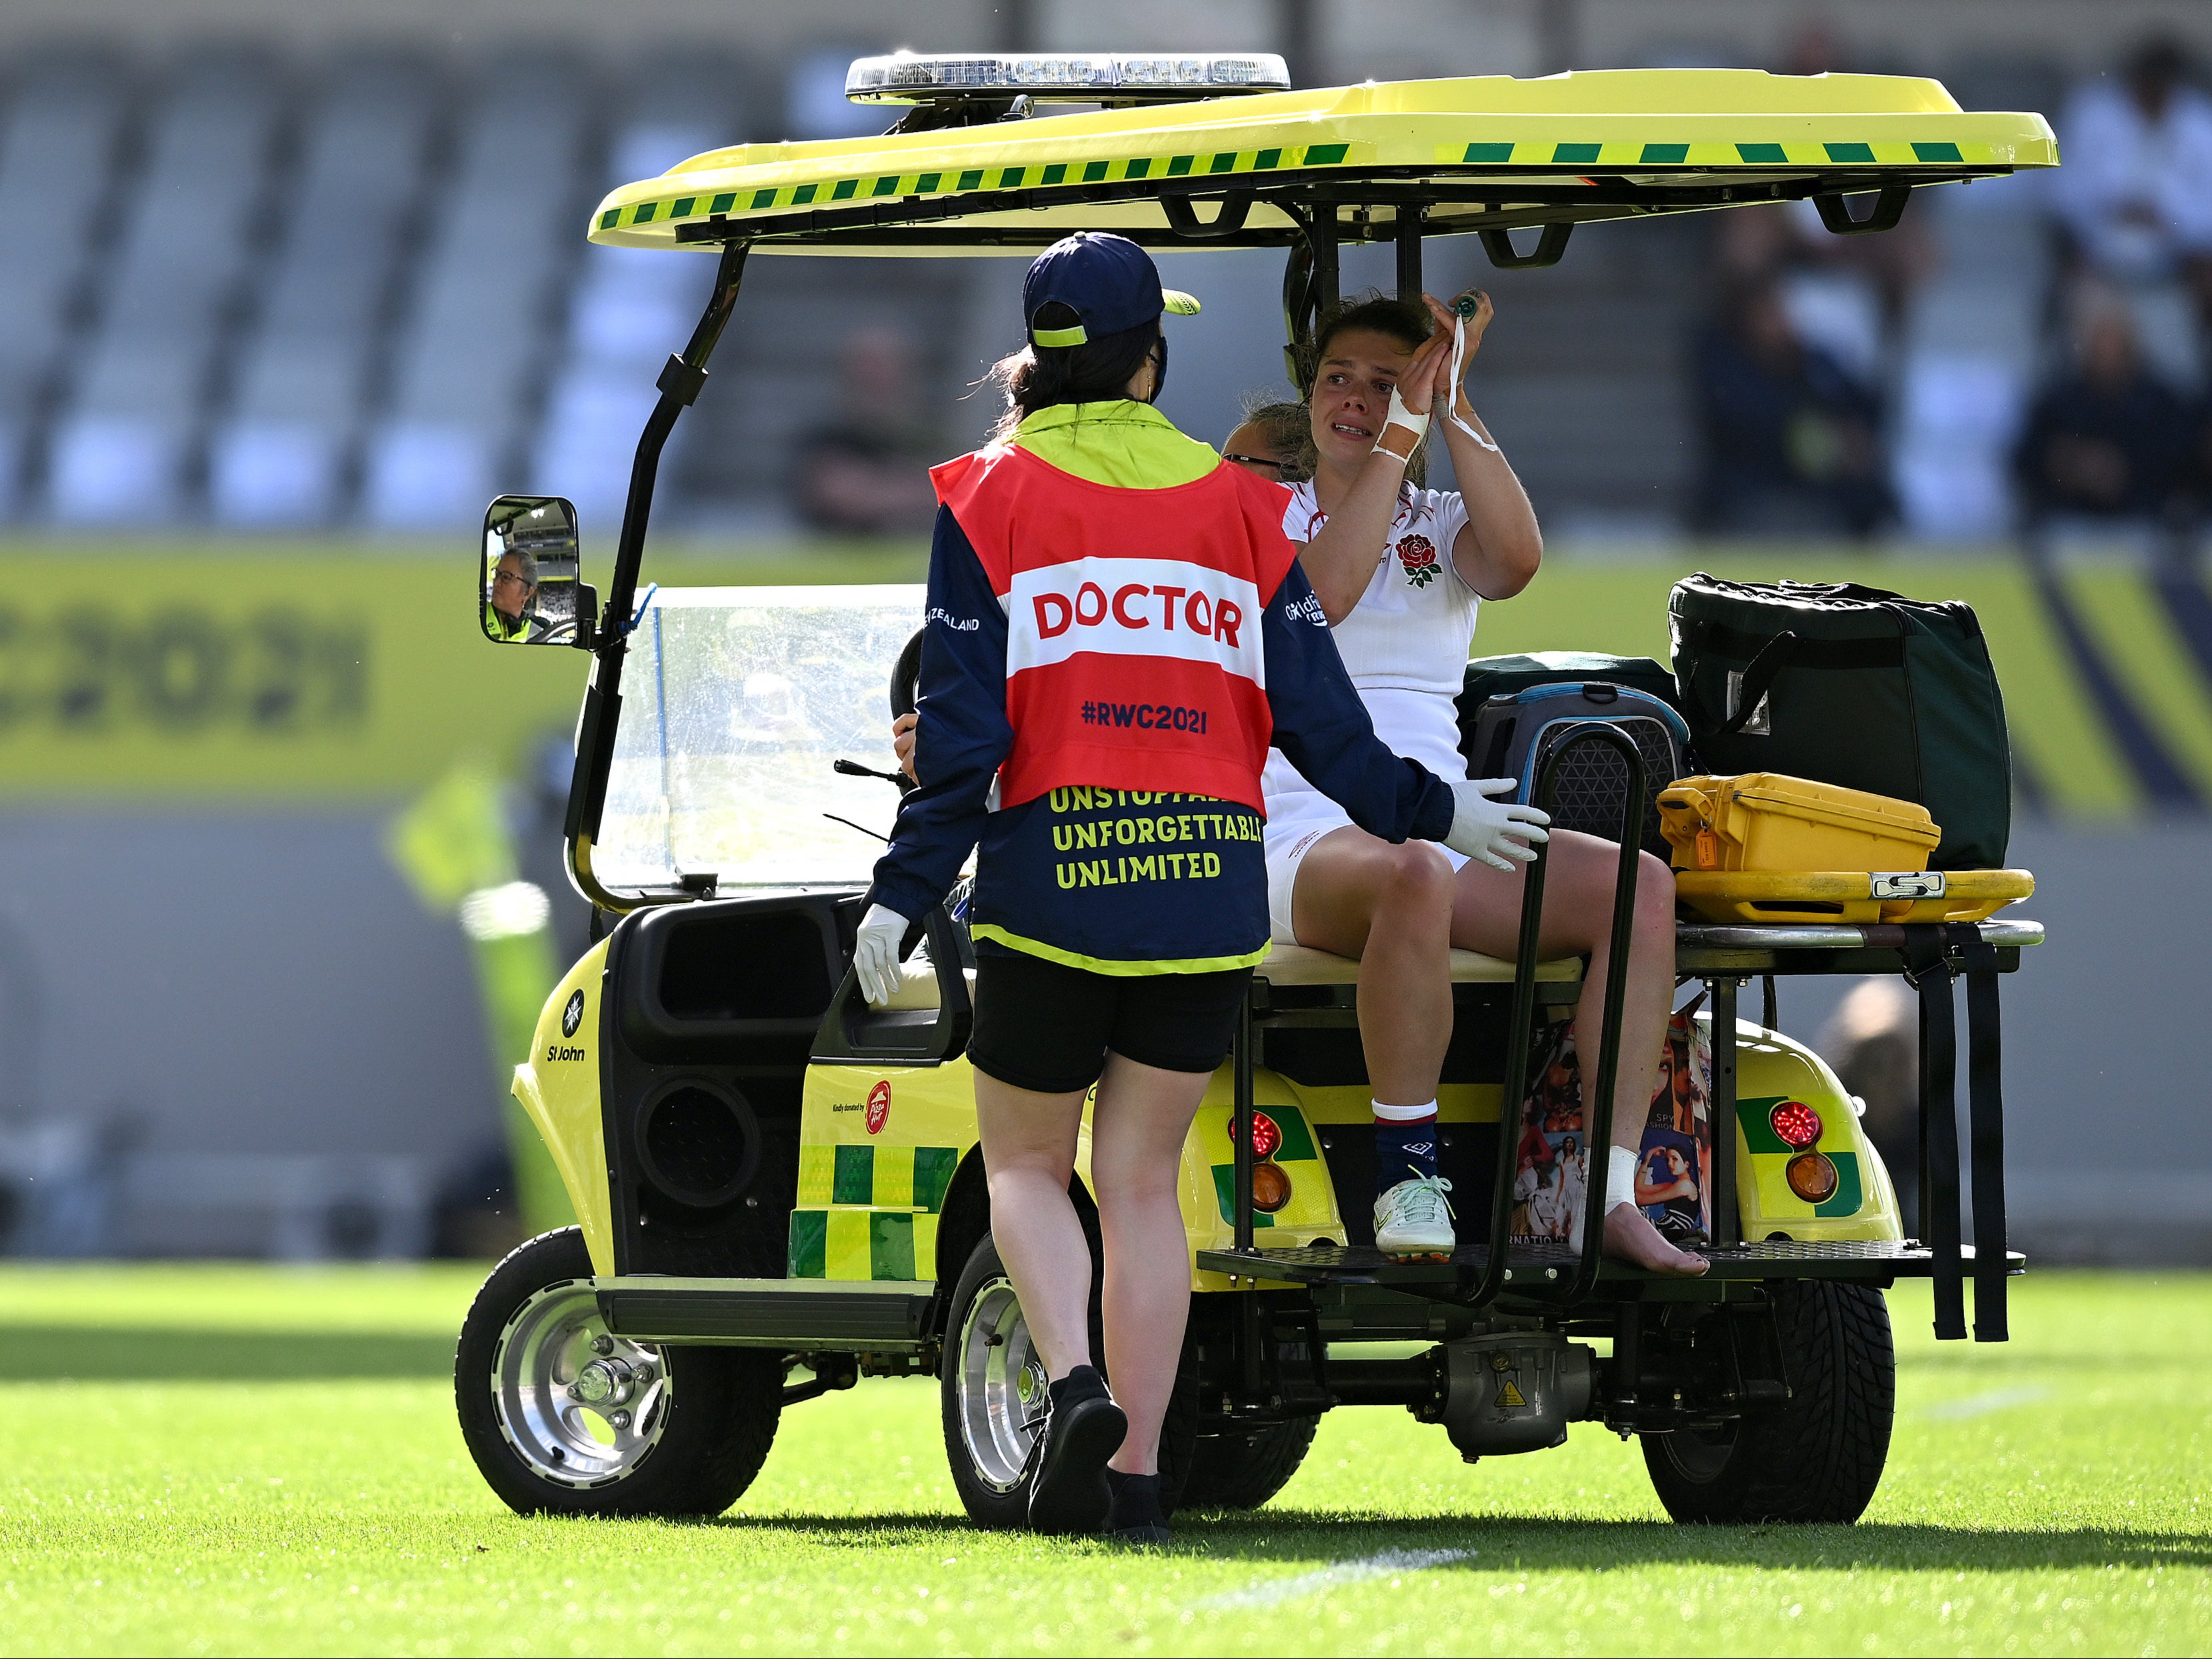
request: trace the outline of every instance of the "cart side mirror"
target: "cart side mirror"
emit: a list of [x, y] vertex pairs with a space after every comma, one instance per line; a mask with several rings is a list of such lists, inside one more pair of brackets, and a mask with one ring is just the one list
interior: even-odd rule
[[497, 644], [591, 647], [594, 642], [598, 602], [595, 589], [580, 580], [580, 550], [575, 508], [562, 497], [501, 495], [487, 509], [481, 552], [478, 602], [480, 625], [486, 637]]

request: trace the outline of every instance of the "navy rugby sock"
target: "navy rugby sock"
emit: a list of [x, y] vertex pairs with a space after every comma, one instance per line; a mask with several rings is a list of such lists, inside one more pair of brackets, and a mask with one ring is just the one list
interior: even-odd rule
[[1438, 1175], [1437, 1119], [1435, 1101], [1418, 1106], [1393, 1106], [1374, 1102], [1376, 1158], [1376, 1188], [1379, 1194], [1407, 1180], [1435, 1178]]

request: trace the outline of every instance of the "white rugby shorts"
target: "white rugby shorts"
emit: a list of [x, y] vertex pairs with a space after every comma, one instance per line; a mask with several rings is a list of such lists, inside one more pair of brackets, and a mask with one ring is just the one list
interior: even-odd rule
[[[1354, 827], [1351, 819], [1335, 802], [1316, 790], [1282, 791], [1268, 803], [1268, 816], [1263, 832], [1272, 940], [1284, 944], [1297, 944], [1292, 923], [1292, 900], [1298, 870], [1306, 854], [1326, 836], [1339, 829]], [[1436, 848], [1449, 861], [1455, 874], [1467, 865], [1468, 858], [1439, 844]]]

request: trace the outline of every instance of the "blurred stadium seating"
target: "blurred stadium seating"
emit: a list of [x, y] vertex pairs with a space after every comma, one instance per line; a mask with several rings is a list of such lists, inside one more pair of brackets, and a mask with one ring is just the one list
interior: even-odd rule
[[[709, 41], [630, 59], [597, 59], [574, 42], [443, 52], [426, 39], [410, 46], [339, 46], [289, 56], [189, 44], [152, 53], [24, 47], [0, 64], [0, 209], [42, 231], [0, 244], [0, 522], [83, 527], [450, 532], [502, 486], [559, 489], [580, 500], [587, 524], [612, 527], [655, 366], [683, 337], [706, 275], [701, 263], [584, 247], [577, 228], [604, 188], [726, 142], [876, 121], [829, 95], [840, 46], [802, 44], [777, 69]], [[1562, 267], [1534, 275], [1492, 272], [1470, 249], [1438, 248], [1434, 281], [1482, 280], [1502, 305], [1483, 365], [1492, 421], [1511, 443], [1557, 540], [1669, 538], [1689, 507], [1698, 459], [1686, 391], [1691, 335], [1711, 301], [1710, 227], [1584, 232]], [[1884, 385], [1901, 532], [1912, 540], [1994, 542], [2011, 529], [2010, 442], [2047, 357], [2053, 246], [2036, 179], [1934, 194], [1914, 208], [1933, 257], [1897, 318], [1884, 318], [1852, 271], [1800, 271], [1789, 295], [1802, 327]], [[792, 437], [831, 416], [836, 393], [822, 368], [862, 315], [910, 335], [930, 398], [948, 410], [1000, 340], [986, 325], [1006, 285], [968, 262], [758, 261], [711, 388], [663, 470], [663, 523], [783, 531]], [[1948, 78], [1968, 106], [2059, 108], [2069, 76], [2053, 60], [1970, 57]], [[1268, 378], [1271, 363], [1206, 360], [1180, 361], [1171, 404], [1200, 377], [1242, 387]], [[1631, 61], [1674, 61], [1680, 50], [1644, 46]], [[957, 409], [954, 447], [984, 411]], [[782, 110], [760, 107], [780, 75]]]
[[[1043, 0], [818, 0], [809, 8], [538, 0], [356, 0], [345, 9], [261, 0], [24, 0], [0, 18], [0, 657], [9, 882], [0, 884], [0, 1253], [411, 1254], [497, 1176], [505, 1052], [489, 1042], [465, 937], [419, 903], [383, 851], [392, 813], [471, 756], [515, 778], [527, 878], [571, 914], [556, 837], [582, 658], [484, 650], [463, 589], [483, 501], [501, 488], [570, 495], [594, 561], [608, 554], [654, 375], [690, 331], [712, 261], [587, 246], [585, 216], [605, 188], [722, 143], [871, 130], [883, 117], [842, 103], [837, 69], [852, 51], [952, 46], [1283, 46], [1308, 86], [1397, 76], [1698, 63], [1782, 67], [1790, 33], [1820, 17], [1856, 36], [1864, 67], [1939, 74], [1967, 106], [2050, 113], [2153, 21], [2179, 21], [2212, 62], [2212, 22], [2155, 0], [2012, 0], [1997, 40], [1988, 8], [1927, 0], [1263, 0], [1206, 13], [1182, 0], [1124, 0], [1109, 13]], [[1430, 287], [1485, 286], [1500, 307], [1477, 368], [1481, 405], [1534, 496], [1558, 561], [1525, 596], [1484, 612], [1480, 647], [1663, 651], [1666, 586], [1695, 563], [1747, 577], [1850, 577], [1975, 605], [1999, 653], [2024, 810], [2016, 858], [2038, 868], [2054, 944], [2011, 988], [2016, 1236], [2033, 1249], [2077, 1215], [2084, 1181], [2123, 1195], [2141, 1254], [2212, 1259], [2197, 1115], [2198, 991], [2188, 930], [2141, 927], [2199, 885], [2212, 836], [2212, 599], [2201, 572], [2143, 561], [2009, 558], [2016, 433], [2060, 352], [2063, 261], [2043, 181], [2020, 179], [1917, 197], [1891, 288], [1819, 235], [1785, 256], [1790, 322], [1878, 387], [1899, 517], [1883, 547], [1688, 541], [1702, 457], [1692, 383], [1699, 327], [1723, 301], [1719, 216], [1583, 230], [1555, 270], [1497, 272], [1469, 240], [1431, 247]], [[904, 337], [917, 414], [949, 454], [975, 441], [996, 410], [967, 386], [1015, 340], [1020, 262], [763, 258], [662, 472], [655, 516], [694, 580], [918, 575], [917, 550], [803, 541], [789, 487], [801, 441], [841, 417], [839, 363], [863, 328]], [[1207, 308], [1178, 327], [1165, 409], [1213, 441], [1280, 372], [1276, 255], [1184, 252], [1163, 263]], [[2170, 289], [2131, 296], [2147, 354], [2183, 380], [2197, 373], [2191, 326]], [[2129, 1132], [2082, 1150], [2082, 1101], [2123, 1103]], [[1842, 981], [1787, 992], [1790, 1029], [1816, 1030]], [[1346, 288], [1391, 283], [1387, 249], [1348, 253]], [[2140, 1141], [2184, 1148], [2149, 1187], [2125, 1152]], [[70, 1201], [9, 1206], [34, 1184]]]

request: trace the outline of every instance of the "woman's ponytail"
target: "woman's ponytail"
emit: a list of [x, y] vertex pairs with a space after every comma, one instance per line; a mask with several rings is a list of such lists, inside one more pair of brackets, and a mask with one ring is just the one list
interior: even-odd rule
[[[1059, 404], [1113, 401], [1126, 398], [1128, 382], [1156, 351], [1159, 359], [1153, 398], [1166, 377], [1165, 340], [1157, 317], [1136, 327], [1071, 347], [1024, 347], [996, 362], [983, 380], [1002, 390], [1008, 406], [991, 432], [992, 441], [1006, 441], [1024, 417]], [[1050, 329], [1074, 326], [1080, 321], [1070, 308], [1053, 302], [1042, 307], [1032, 325]]]

